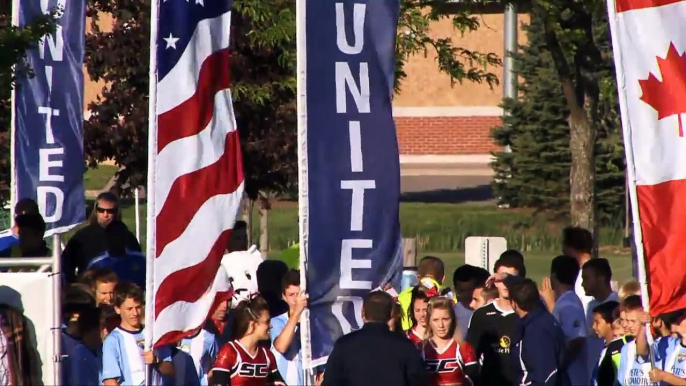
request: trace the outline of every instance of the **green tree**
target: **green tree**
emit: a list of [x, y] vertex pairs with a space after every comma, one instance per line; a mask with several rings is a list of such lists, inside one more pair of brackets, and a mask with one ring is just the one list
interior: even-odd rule
[[0, 193], [0, 200], [3, 204], [8, 197], [6, 193], [10, 178], [9, 167], [10, 150], [9, 145], [9, 132], [11, 125], [11, 92], [20, 78], [32, 76], [32, 72], [26, 57], [26, 52], [30, 49], [35, 48], [42, 37], [54, 32], [56, 19], [58, 10], [53, 10], [49, 14], [38, 17], [29, 24], [20, 28], [12, 25], [12, 0], [0, 0]]
[[[493, 165], [496, 174], [495, 189], [503, 204], [508, 204], [513, 207], [529, 207], [547, 211], [566, 218], [569, 214], [571, 153], [570, 148], [570, 130], [567, 120], [569, 109], [564, 96], [562, 86], [550, 53], [546, 50], [542, 19], [534, 13], [528, 26], [524, 27], [528, 41], [515, 56], [515, 70], [523, 81], [520, 87], [520, 97], [516, 100], [505, 100], [503, 107], [508, 114], [503, 117], [503, 126], [494, 129], [493, 137], [502, 146], [510, 145], [512, 152], [495, 152], [496, 160]], [[601, 94], [595, 151], [595, 162], [597, 174], [596, 183], [600, 220], [615, 223], [624, 213], [624, 158], [619, 121], [612, 57], [607, 20], [599, 17], [596, 22], [596, 41], [602, 51], [604, 63], [599, 68], [599, 82], [605, 89]]]
[[[260, 1], [256, 0], [235, 0], [232, 38], [232, 88], [238, 125], [241, 129], [241, 139], [246, 161], [246, 191], [251, 198], [268, 198], [292, 189], [297, 180], [295, 98], [295, 0]], [[106, 0], [89, 0], [93, 28], [87, 39], [87, 68], [92, 79], [106, 82], [100, 98], [89, 106], [91, 115], [85, 126], [85, 148], [91, 167], [106, 159], [112, 159], [123, 168], [116, 179], [120, 185], [140, 186], [145, 184], [147, 169], [147, 112], [150, 1]], [[479, 29], [479, 19], [465, 8], [456, 9], [450, 0], [408, 0], [401, 3], [401, 14], [398, 31], [396, 90], [407, 75], [402, 69], [412, 55], [428, 53], [437, 56], [437, 65], [453, 82], [470, 81], [497, 84], [497, 77], [488, 70], [501, 63], [495, 54], [474, 52], [458, 47], [448, 38], [432, 38], [429, 33], [430, 22], [450, 18], [457, 31], [465, 32]], [[97, 26], [98, 13], [113, 13], [115, 20], [112, 31], [103, 31]]]

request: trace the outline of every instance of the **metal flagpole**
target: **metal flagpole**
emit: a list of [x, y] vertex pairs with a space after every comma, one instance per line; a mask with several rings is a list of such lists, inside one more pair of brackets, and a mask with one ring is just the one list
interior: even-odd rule
[[54, 385], [62, 385], [62, 368], [61, 345], [62, 308], [61, 299], [62, 282], [61, 267], [61, 234], [54, 234], [52, 247], [53, 251], [52, 262], [53, 296], [53, 321], [52, 325], [53, 339], [53, 359], [55, 363], [54, 370]]
[[135, 231], [136, 237], [140, 244], [140, 205], [139, 190], [141, 190], [137, 187], [134, 192], [135, 204]]

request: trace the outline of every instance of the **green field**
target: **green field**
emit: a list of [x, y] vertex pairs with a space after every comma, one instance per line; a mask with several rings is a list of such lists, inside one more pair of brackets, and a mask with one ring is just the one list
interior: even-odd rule
[[118, 170], [117, 166], [107, 165], [102, 164], [95, 168], [88, 168], [84, 175], [84, 190], [102, 190], [105, 186]]
[[[519, 210], [502, 210], [488, 204], [437, 204], [401, 203], [401, 224], [404, 237], [417, 237], [419, 244], [419, 256], [432, 255], [442, 258], [446, 263], [449, 277], [455, 268], [464, 263], [464, 239], [469, 236], [502, 236], [508, 240], [508, 247], [523, 251], [529, 272], [529, 276], [538, 281], [548, 273], [550, 260], [560, 252], [560, 235], [561, 225], [537, 219], [528, 212]], [[297, 208], [292, 203], [281, 203], [269, 212], [269, 232], [270, 256], [274, 257], [297, 240]], [[609, 259], [613, 268], [615, 279], [621, 283], [631, 277], [631, 261], [629, 253], [621, 247], [623, 231], [604, 228], [601, 234], [601, 256]], [[122, 213], [123, 219], [133, 233], [135, 229], [135, 214], [133, 204], [129, 199], [122, 203]], [[258, 240], [259, 217], [256, 210], [253, 217], [253, 240]], [[141, 205], [141, 236], [145, 240], [145, 205]]]

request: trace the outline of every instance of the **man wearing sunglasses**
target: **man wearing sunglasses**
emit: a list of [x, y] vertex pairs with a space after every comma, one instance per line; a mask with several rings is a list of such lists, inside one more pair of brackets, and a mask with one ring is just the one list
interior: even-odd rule
[[65, 273], [67, 282], [72, 283], [76, 281], [77, 275], [83, 274], [93, 259], [107, 252], [106, 229], [114, 224], [117, 231], [122, 233], [119, 239], [124, 240], [124, 246], [126, 250], [141, 252], [141, 247], [136, 238], [120, 220], [119, 205], [119, 198], [111, 192], [103, 192], [97, 198], [88, 225], [77, 232], [68, 242], [62, 254], [62, 269]]

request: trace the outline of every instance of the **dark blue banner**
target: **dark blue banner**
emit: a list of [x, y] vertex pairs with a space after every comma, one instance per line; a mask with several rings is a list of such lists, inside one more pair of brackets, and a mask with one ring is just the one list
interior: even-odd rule
[[310, 367], [325, 363], [336, 339], [345, 333], [361, 327], [361, 313], [362, 297], [384, 283], [391, 282], [398, 288], [401, 271], [399, 213], [400, 179], [398, 144], [392, 112], [392, 96], [395, 62], [395, 41], [400, 0], [319, 0], [306, 2], [307, 150], [307, 291], [309, 295], [311, 362], [306, 351], [303, 365]]
[[83, 65], [85, 49], [86, 0], [14, 0], [19, 2], [19, 25], [23, 26], [31, 22], [33, 18], [57, 7], [61, 12], [56, 32], [49, 36], [44, 37], [37, 49], [28, 52], [28, 61], [35, 75], [32, 79], [21, 79], [15, 93], [14, 129], [13, 136], [13, 167], [12, 184], [13, 202], [25, 198], [31, 198], [37, 201], [47, 224], [48, 234], [60, 233], [85, 220], [83, 176], [85, 166], [83, 151]]

